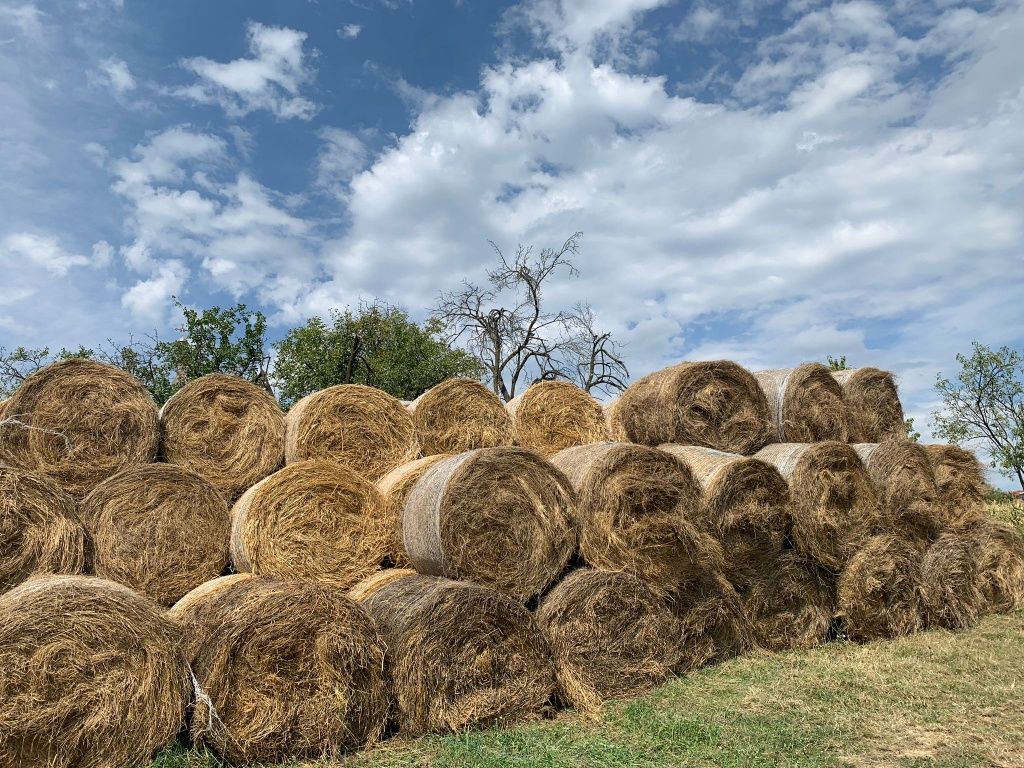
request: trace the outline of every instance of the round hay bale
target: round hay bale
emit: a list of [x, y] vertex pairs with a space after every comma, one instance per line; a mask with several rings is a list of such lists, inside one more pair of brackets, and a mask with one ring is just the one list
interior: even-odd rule
[[149, 762], [156, 751], [176, 739], [191, 693], [190, 678], [174, 624], [163, 616], [156, 605], [124, 586], [90, 576], [37, 576], [0, 597], [0, 764], [20, 768], [134, 768]]
[[159, 412], [162, 430], [160, 453], [165, 462], [182, 466], [195, 472], [220, 491], [230, 503], [248, 488], [283, 465], [284, 452], [285, 416], [275, 398], [264, 389], [237, 376], [215, 373], [191, 380], [167, 400]]
[[266, 576], [320, 581], [345, 590], [378, 568], [388, 552], [392, 536], [382, 497], [374, 485], [348, 467], [332, 461], [313, 459], [289, 465], [247, 490], [233, 507], [230, 540], [231, 560], [235, 570]]
[[837, 574], [871, 533], [879, 529], [882, 523], [876, 492], [868, 474], [856, 452], [847, 444], [831, 441], [812, 444], [774, 444], [763, 449], [755, 456], [773, 465], [788, 482], [793, 503], [791, 510], [793, 519], [791, 537], [796, 549], [808, 555], [819, 565]]
[[588, 393], [571, 383], [564, 381], [542, 381], [532, 385], [524, 392], [509, 401], [505, 406], [511, 417], [517, 444], [548, 456], [570, 447], [609, 440], [609, 431], [601, 405]]
[[921, 564], [924, 550], [921, 542], [898, 535], [886, 533], [874, 536], [853, 556], [838, 578], [838, 615], [849, 638], [862, 641], [902, 636], [918, 631], [923, 627], [924, 609], [922, 598], [923, 586]]
[[829, 369], [818, 363], [811, 362], [789, 369], [778, 369], [758, 371], [753, 374], [766, 396], [772, 418], [775, 442], [804, 442], [809, 443], [830, 440], [846, 442], [849, 437], [848, 412], [841, 385], [831, 376]]
[[218, 491], [195, 472], [171, 464], [153, 464], [127, 469], [100, 483], [81, 503], [80, 515], [93, 540], [95, 575], [126, 585], [164, 606], [172, 604], [196, 586], [221, 574], [227, 564], [230, 518], [226, 502]]
[[941, 532], [948, 516], [943, 507], [931, 463], [925, 447], [904, 438], [888, 438], [880, 443], [862, 443], [853, 445], [854, 450], [858, 453], [876, 487], [883, 516], [891, 529], [933, 541]]
[[81, 499], [101, 481], [128, 467], [152, 462], [156, 458], [159, 436], [157, 408], [151, 395], [137, 379], [113, 366], [85, 359], [69, 359], [41, 368], [28, 376], [8, 401], [6, 416], [0, 423], [0, 464], [34, 471], [46, 476], [77, 499]]
[[1024, 607], [1024, 538], [1018, 530], [1009, 523], [989, 518], [983, 518], [971, 522], [960, 529], [960, 533], [974, 542], [978, 556], [979, 585], [985, 602], [982, 610], [1005, 613]]
[[615, 398], [603, 404], [602, 409], [605, 420], [607, 432], [610, 440], [618, 442], [627, 442], [628, 438], [619, 420], [616, 415], [616, 409], [620, 398]]
[[416, 736], [431, 732], [460, 732], [472, 727], [511, 723], [543, 710], [555, 689], [554, 665], [549, 650], [530, 612], [520, 603], [496, 590], [474, 583], [416, 574], [376, 582], [359, 603], [375, 620], [388, 651], [389, 673], [395, 704], [394, 717], [401, 735]]
[[571, 522], [575, 517], [575, 494], [566, 476], [533, 452], [519, 448], [491, 448], [475, 450], [444, 459], [425, 471], [409, 494], [403, 513], [403, 543], [411, 565], [421, 574], [471, 580], [502, 590], [524, 601], [546, 589], [563, 571], [575, 548], [575, 534]]
[[671, 608], [681, 623], [681, 648], [680, 659], [675, 671], [686, 672], [708, 664], [720, 662], [751, 651], [757, 646], [753, 627], [746, 613], [741, 596], [723, 575], [712, 572], [705, 574], [685, 588], [672, 594]]
[[409, 560], [404, 548], [402, 524], [403, 512], [408, 496], [423, 473], [438, 462], [450, 456], [446, 454], [434, 454], [400, 465], [375, 483], [384, 500], [385, 516], [389, 526], [390, 539], [388, 556], [393, 565], [401, 568], [409, 565]]
[[849, 441], [859, 443], [880, 442], [889, 437], [905, 437], [905, 418], [894, 378], [891, 373], [871, 367], [851, 369], [831, 372], [834, 379], [841, 385], [849, 417]]
[[330, 387], [307, 396], [298, 401], [287, 414], [285, 454], [286, 462], [290, 464], [309, 459], [326, 459], [348, 466], [371, 482], [375, 482], [396, 467], [415, 458], [418, 452], [412, 417], [396, 398], [376, 388], [354, 384], [344, 384]]
[[591, 569], [579, 569], [572, 572], [543, 598], [537, 610], [537, 620], [555, 657], [559, 698], [583, 713], [597, 712], [605, 700], [640, 695], [665, 680], [680, 661], [682, 627], [667, 605], [667, 596], [632, 574]]
[[744, 457], [707, 448], [666, 444], [660, 448], [686, 463], [703, 488], [703, 503], [697, 527], [712, 534], [721, 543], [724, 556], [722, 572], [735, 587], [744, 588], [768, 568], [782, 552], [791, 523], [791, 501], [788, 484], [773, 465], [752, 457]]
[[981, 590], [982, 580], [979, 566], [980, 554], [977, 541], [957, 531], [948, 531], [927, 547], [922, 562], [922, 581], [926, 623], [930, 626], [958, 629], [969, 628], [976, 623], [985, 605], [985, 598]]
[[423, 455], [455, 454], [475, 449], [513, 445], [512, 421], [498, 396], [480, 382], [472, 379], [454, 378], [443, 381], [422, 394], [408, 406], [416, 432], [416, 437]]
[[237, 573], [218, 577], [203, 583], [193, 589], [168, 608], [165, 614], [167, 617], [180, 623], [185, 620], [188, 614], [197, 606], [217, 593], [228, 588], [237, 583], [251, 579], [259, 578], [250, 573]]
[[717, 361], [697, 363], [684, 362], [651, 374], [633, 383], [619, 398], [612, 412], [615, 428], [632, 442], [654, 446], [666, 443], [704, 446], [735, 453], [748, 454], [755, 452], [771, 439], [773, 432], [770, 412], [766, 398], [752, 374], [732, 361]]
[[36, 574], [82, 574], [90, 564], [90, 548], [87, 534], [76, 513], [74, 499], [46, 477], [35, 473], [0, 466], [0, 593], [7, 591]]
[[416, 571], [410, 568], [389, 568], [377, 572], [367, 577], [348, 590], [347, 596], [359, 604], [378, 590], [394, 581], [408, 577], [418, 575]]
[[973, 452], [955, 445], [932, 444], [924, 446], [931, 461], [944, 510], [947, 515], [946, 524], [955, 525], [965, 524], [984, 515], [985, 498], [989, 490], [983, 467]]
[[344, 752], [371, 744], [381, 736], [390, 704], [384, 668], [385, 651], [372, 620], [357, 604], [327, 586], [306, 582], [252, 578], [205, 587], [204, 595], [183, 598], [188, 603], [174, 614], [186, 645], [188, 659], [199, 688], [188, 727], [193, 743], [207, 746], [230, 765], [337, 757]]
[[550, 458], [553, 465], [563, 472], [577, 492], [576, 519], [579, 536], [579, 552], [586, 563], [597, 568], [629, 571], [663, 589], [672, 589], [722, 565], [721, 547], [709, 535], [698, 530], [692, 522], [699, 514], [703, 499], [700, 486], [687, 466], [666, 453], [650, 447], [626, 443], [601, 443], [564, 449]]
[[817, 568], [809, 558], [793, 550], [787, 550], [779, 555], [774, 563], [752, 582], [743, 596], [744, 607], [753, 627], [754, 638], [760, 647], [773, 651], [811, 648], [827, 640], [836, 610], [835, 582], [833, 577]]

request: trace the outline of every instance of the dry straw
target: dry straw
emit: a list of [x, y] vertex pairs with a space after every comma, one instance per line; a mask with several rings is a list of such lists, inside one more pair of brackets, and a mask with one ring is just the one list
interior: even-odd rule
[[513, 441], [512, 422], [499, 397], [477, 380], [454, 378], [444, 381], [423, 393], [408, 406], [414, 425], [421, 452], [425, 455], [453, 454], [479, 448], [510, 446]]
[[1016, 528], [1008, 523], [988, 518], [982, 518], [969, 523], [961, 529], [961, 533], [974, 542], [978, 556], [977, 564], [979, 572], [980, 588], [985, 600], [985, 610], [1002, 613], [1009, 612], [1024, 606], [1024, 538]]
[[980, 554], [976, 540], [957, 531], [947, 531], [927, 548], [922, 563], [922, 581], [927, 625], [956, 629], [968, 628], [976, 623], [985, 605], [985, 597], [981, 590], [982, 582], [979, 564]]
[[580, 569], [571, 573], [543, 598], [537, 612], [537, 619], [555, 657], [560, 699], [583, 713], [597, 713], [605, 700], [639, 695], [665, 680], [680, 660], [682, 627], [666, 603], [666, 596], [632, 574], [590, 569]]
[[811, 648], [825, 641], [828, 637], [836, 608], [836, 597], [833, 577], [817, 568], [810, 559], [793, 550], [787, 550], [779, 555], [775, 562], [762, 573], [761, 577], [754, 580], [744, 594], [744, 606], [752, 624], [757, 644], [763, 648], [774, 651]]
[[756, 646], [754, 629], [746, 613], [741, 596], [723, 575], [712, 572], [704, 575], [673, 595], [671, 607], [681, 623], [681, 657], [675, 671], [686, 672], [706, 664], [720, 662], [753, 650]]
[[348, 590], [347, 595], [350, 599], [360, 603], [380, 589], [394, 581], [418, 575], [416, 571], [410, 568], [389, 568], [378, 571], [362, 580]]
[[76, 514], [74, 499], [45, 477], [31, 472], [0, 466], [0, 594], [32, 576], [40, 574], [79, 574], [84, 572], [89, 564], [90, 549], [87, 535]]
[[415, 484], [425, 471], [440, 461], [450, 457], [446, 454], [433, 454], [401, 465], [392, 470], [375, 484], [383, 497], [385, 510], [384, 515], [389, 529], [390, 541], [388, 548], [388, 556], [393, 566], [404, 567], [410, 564], [404, 547], [402, 527], [402, 517], [407, 498]]
[[940, 534], [948, 516], [940, 497], [933, 469], [925, 447], [904, 438], [889, 438], [880, 443], [861, 443], [853, 446], [862, 460], [877, 490], [883, 515], [891, 529], [913, 537], [932, 540]]
[[831, 376], [829, 369], [818, 363], [805, 363], [791, 369], [779, 369], [759, 371], [753, 374], [766, 396], [772, 417], [775, 442], [818, 442], [828, 440], [847, 441], [849, 436], [848, 413], [841, 385]]
[[564, 381], [541, 381], [530, 386], [526, 391], [509, 401], [505, 406], [511, 415], [517, 444], [548, 456], [569, 447], [609, 440], [609, 431], [601, 405], [588, 393], [571, 383]]
[[904, 416], [893, 374], [872, 367], [858, 368], [832, 372], [832, 376], [842, 387], [849, 415], [850, 441], [861, 443], [879, 442], [889, 437], [905, 436]]
[[48, 477], [79, 500], [101, 481], [125, 468], [153, 461], [157, 452], [159, 432], [157, 409], [152, 397], [138, 380], [114, 366], [83, 359], [71, 359], [49, 365], [29, 375], [9, 400], [0, 427], [0, 464], [35, 471]]
[[792, 511], [793, 519], [791, 537], [796, 548], [809, 556], [822, 567], [838, 573], [871, 533], [881, 526], [878, 501], [874, 487], [867, 472], [857, 454], [849, 445], [837, 442], [823, 442], [812, 444], [777, 444], [769, 446], [758, 453], [756, 457], [773, 464], [788, 481], [793, 501]]
[[924, 446], [931, 460], [939, 492], [947, 517], [947, 524], [965, 524], [984, 515], [985, 498], [989, 489], [985, 479], [983, 468], [973, 452], [954, 445], [933, 444]]
[[376, 487], [349, 468], [331, 461], [313, 459], [289, 465], [252, 487], [237, 501], [232, 510], [231, 557], [235, 570], [285, 578], [308, 579], [324, 582], [345, 590], [377, 569], [387, 555], [393, 535], [385, 511], [383, 499]]
[[375, 482], [394, 468], [414, 458], [418, 454], [412, 417], [399, 400], [380, 390], [362, 385], [347, 384], [333, 386], [304, 397], [294, 405], [287, 415], [285, 457], [288, 464], [310, 459], [328, 459], [348, 466], [370, 481]]
[[371, 588], [353, 591], [365, 595], [360, 602], [376, 623], [388, 650], [389, 675], [395, 703], [394, 719], [401, 735], [416, 736], [431, 732], [461, 732], [468, 728], [511, 723], [543, 710], [555, 689], [554, 667], [549, 650], [529, 610], [506, 594], [477, 584], [415, 574], [398, 578], [376, 579]]
[[569, 481], [557, 469], [531, 451], [518, 448], [491, 448], [475, 450], [442, 460], [424, 472], [410, 493], [403, 514], [403, 542], [411, 564], [422, 574], [473, 580], [525, 600], [543, 591], [561, 573], [575, 549], [575, 536], [571, 521], [575, 516], [575, 495]]
[[721, 566], [722, 554], [719, 544], [693, 524], [703, 502], [700, 486], [687, 466], [661, 450], [628, 443], [601, 443], [565, 449], [551, 457], [551, 462], [564, 473], [578, 493], [577, 524], [579, 531], [579, 552], [588, 565], [609, 570], [627, 570], [663, 589], [672, 589], [699, 576], [707, 570]]
[[753, 453], [768, 442], [772, 435], [772, 422], [766, 398], [752, 374], [732, 361], [716, 361], [699, 363], [681, 363], [651, 374], [633, 383], [620, 397], [612, 412], [615, 430], [634, 442], [653, 446], [668, 443], [704, 446], [741, 454]]
[[611, 440], [625, 442], [629, 439], [616, 415], [616, 410], [619, 402], [619, 398], [615, 398], [603, 404], [602, 409], [606, 425], [606, 429]]
[[170, 605], [199, 584], [219, 576], [227, 565], [230, 519], [226, 502], [218, 491], [195, 472], [169, 464], [154, 464], [125, 470], [99, 484], [83, 501], [80, 508], [81, 519], [91, 535], [94, 546], [94, 566], [96, 575], [124, 584], [162, 605]]
[[772, 565], [782, 551], [791, 521], [791, 500], [787, 483], [775, 467], [761, 460], [701, 447], [665, 444], [659, 447], [687, 464], [702, 485], [704, 502], [700, 509], [700, 518], [695, 520], [699, 529], [709, 532], [721, 543], [724, 555], [723, 574], [738, 588], [745, 587]]
[[384, 649], [372, 620], [357, 604], [330, 588], [312, 583], [250, 578], [208, 588], [197, 599], [186, 595], [187, 606], [174, 612], [186, 644], [189, 661], [199, 687], [190, 720], [190, 735], [194, 743], [209, 747], [230, 765], [330, 757], [376, 742], [383, 729], [390, 703], [384, 671]]
[[237, 376], [215, 373], [190, 381], [170, 398], [161, 409], [161, 456], [167, 462], [185, 467], [199, 474], [221, 492], [229, 503], [245, 490], [280, 467], [284, 456], [284, 414], [274, 397], [264, 389]]
[[156, 751], [173, 741], [180, 727], [192, 688], [174, 624], [163, 616], [156, 605], [127, 588], [102, 579], [80, 576], [43, 576], [28, 581], [0, 597], [0, 765], [22, 768], [133, 768], [148, 763]]
[[923, 544], [896, 534], [887, 533], [874, 536], [855, 554], [840, 575], [838, 585], [839, 615], [846, 635], [857, 640], [871, 640], [906, 635], [922, 629], [924, 616], [922, 569]]

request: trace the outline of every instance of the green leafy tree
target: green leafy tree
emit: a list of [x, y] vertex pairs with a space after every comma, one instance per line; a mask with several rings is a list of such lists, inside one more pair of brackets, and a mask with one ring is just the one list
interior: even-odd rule
[[[173, 374], [173, 389], [178, 389], [188, 381], [210, 373], [224, 373], [236, 375], [258, 384], [270, 390], [269, 373], [270, 358], [266, 350], [266, 318], [261, 312], [249, 310], [244, 303], [225, 309], [216, 306], [200, 310], [189, 308], [175, 298], [175, 304], [183, 312], [184, 324], [178, 329], [181, 335], [177, 340], [168, 342], [155, 342], [152, 349], [154, 358], [166, 365]], [[131, 364], [144, 364], [146, 360], [131, 356]]]
[[828, 354], [826, 363], [831, 370], [834, 371], [848, 370], [849, 368], [846, 356], [842, 355], [838, 357], [834, 357]]
[[1024, 358], [1020, 351], [1005, 346], [994, 350], [978, 342], [973, 342], [971, 355], [959, 354], [955, 357], [961, 368], [954, 379], [948, 379], [939, 374], [935, 388], [942, 401], [942, 407], [934, 413], [932, 418], [935, 434], [950, 442], [959, 443], [978, 441], [985, 445], [991, 458], [992, 466], [1006, 476], [1015, 478], [1024, 488]]
[[83, 347], [73, 350], [62, 348], [59, 352], [51, 356], [50, 347], [30, 348], [20, 346], [10, 351], [0, 346], [0, 398], [8, 398], [27, 376], [42, 367], [56, 361], [77, 357], [91, 358], [95, 356], [94, 350]]
[[919, 442], [922, 434], [914, 428], [914, 418], [905, 418], [905, 429], [908, 440], [912, 442]]
[[289, 405], [311, 392], [337, 384], [356, 383], [374, 386], [402, 399], [413, 399], [430, 387], [449, 377], [458, 376], [477, 377], [481, 367], [469, 353], [451, 347], [441, 339], [441, 324], [435, 320], [429, 320], [422, 326], [414, 323], [402, 309], [374, 302], [354, 310], [332, 311], [328, 321], [316, 316], [302, 326], [291, 330], [275, 347], [278, 355], [274, 365], [274, 378], [283, 404]]
[[80, 347], [76, 350], [62, 349], [53, 356], [48, 348], [17, 348], [10, 352], [0, 347], [0, 395], [8, 397], [30, 373], [51, 362], [72, 357], [92, 358], [118, 367], [140, 379], [160, 405], [188, 381], [208, 373], [221, 372], [241, 376], [269, 389], [269, 357], [266, 353], [266, 319], [262, 313], [248, 310], [243, 303], [227, 309], [216, 307], [200, 310], [192, 309], [175, 300], [183, 315], [184, 323], [179, 329], [180, 337], [174, 341], [161, 341], [155, 333], [142, 338], [130, 337], [127, 343], [117, 343], [108, 339], [105, 346], [94, 348]]

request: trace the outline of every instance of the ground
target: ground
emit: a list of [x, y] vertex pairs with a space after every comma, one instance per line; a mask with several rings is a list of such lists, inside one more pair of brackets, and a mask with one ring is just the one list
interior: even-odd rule
[[[975, 629], [956, 633], [934, 630], [895, 640], [865, 644], [834, 642], [811, 651], [746, 656], [669, 682], [644, 698], [609, 705], [600, 720], [587, 721], [568, 711], [552, 719], [510, 728], [410, 741], [392, 741], [337, 763], [294, 763], [291, 768], [334, 765], [350, 768], [446, 767], [641, 768], [670, 767], [767, 768], [771, 766], [883, 768], [1024, 767], [1024, 610], [1010, 615], [985, 617]], [[176, 747], [161, 754], [148, 768], [220, 768], [215, 758]], [[1012, 507], [992, 511], [1019, 524], [1022, 519]]]

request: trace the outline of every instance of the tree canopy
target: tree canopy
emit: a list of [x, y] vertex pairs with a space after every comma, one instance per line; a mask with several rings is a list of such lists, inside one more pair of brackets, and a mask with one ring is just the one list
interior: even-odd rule
[[356, 383], [377, 387], [401, 399], [410, 400], [446, 378], [458, 376], [477, 377], [481, 367], [469, 353], [451, 347], [440, 337], [441, 325], [437, 320], [429, 320], [421, 326], [411, 320], [403, 310], [386, 304], [374, 303], [361, 306], [355, 310], [333, 311], [327, 320], [315, 316], [302, 326], [293, 329], [275, 346], [277, 357], [274, 366], [274, 381], [283, 404], [287, 406], [309, 393], [337, 384]]

